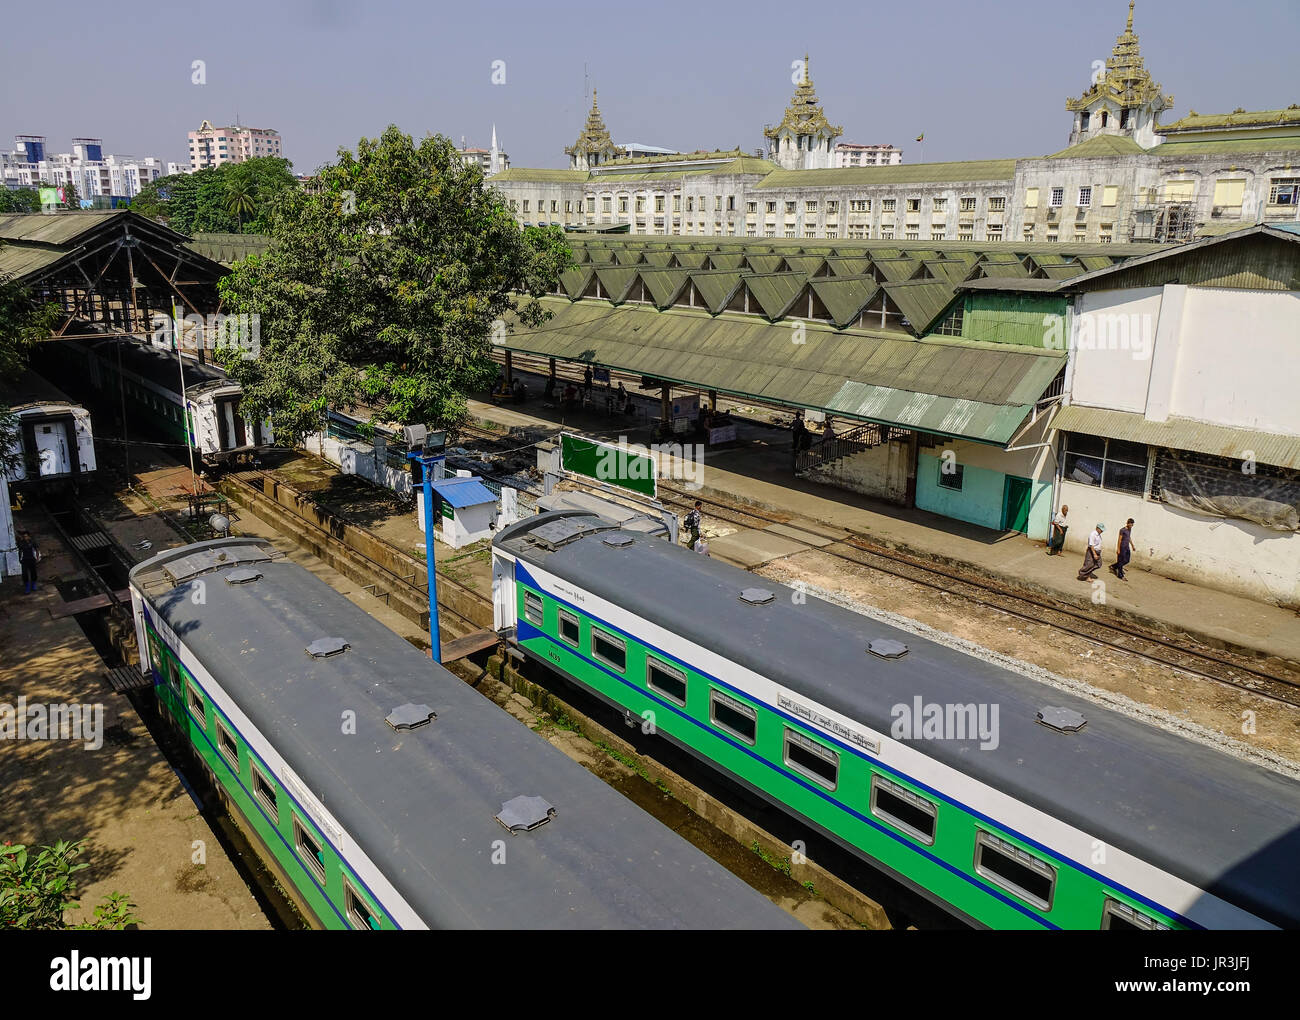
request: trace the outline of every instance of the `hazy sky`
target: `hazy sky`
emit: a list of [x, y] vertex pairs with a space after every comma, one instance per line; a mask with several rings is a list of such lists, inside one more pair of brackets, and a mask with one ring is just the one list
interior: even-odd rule
[[[392, 122], [418, 137], [434, 131], [487, 148], [493, 122], [514, 166], [560, 167], [585, 118], [584, 64], [614, 140], [686, 149], [761, 146], [763, 125], [779, 121], [793, 89], [791, 64], [809, 50], [815, 86], [831, 123], [844, 125], [843, 141], [899, 144], [908, 163], [921, 160], [916, 135], [924, 131], [926, 161], [1042, 155], [1066, 146], [1070, 121], [1063, 102], [1085, 90], [1094, 60], [1107, 58], [1128, 14], [1125, 0], [1082, 3], [950, 0], [913, 3], [830, 0], [805, 4], [762, 0], [637, 3], [419, 2], [412, 0], [226, 0], [126, 8], [81, 0], [63, 0], [54, 6], [10, 5], [0, 35], [0, 147], [10, 149], [14, 133], [46, 135], [48, 152], [69, 151], [73, 136], [101, 137], [107, 151], [187, 161], [186, 134], [204, 120], [277, 128], [296, 171], [304, 174]], [[1300, 101], [1300, 75], [1289, 49], [1300, 32], [1300, 1], [1246, 0], [1230, 5], [1232, 23], [1224, 25], [1221, 0], [1139, 0], [1134, 20], [1148, 68], [1176, 102], [1165, 123], [1187, 113], [1279, 108]], [[195, 60], [205, 61], [206, 84], [192, 84]], [[504, 61], [505, 84], [493, 84], [493, 61]]]

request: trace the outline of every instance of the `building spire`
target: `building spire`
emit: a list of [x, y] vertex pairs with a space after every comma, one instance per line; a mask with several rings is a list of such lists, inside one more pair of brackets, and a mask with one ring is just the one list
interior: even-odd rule
[[808, 52], [806, 50], [803, 68], [804, 70], [804, 83], [810, 83], [810, 57]]
[[1127, 21], [1126, 32], [1132, 34], [1134, 4], [1134, 0], [1130, 0], [1129, 5], [1129, 12]]

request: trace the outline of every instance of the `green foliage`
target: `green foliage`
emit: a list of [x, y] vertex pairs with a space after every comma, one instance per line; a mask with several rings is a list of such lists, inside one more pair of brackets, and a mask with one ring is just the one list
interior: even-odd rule
[[84, 851], [84, 841], [58, 841], [54, 845], [42, 847], [33, 855], [24, 844], [0, 846], [0, 927], [30, 930], [120, 930], [139, 921], [131, 912], [132, 904], [124, 893], [112, 893], [94, 911], [94, 920], [75, 925], [67, 925], [63, 913], [77, 905], [76, 882], [73, 876], [89, 865], [76, 860]]
[[552, 289], [559, 274], [573, 263], [560, 230], [533, 228], [522, 233], [496, 191], [485, 188], [481, 169], [464, 164], [449, 139], [431, 135], [418, 144], [391, 125], [379, 139], [360, 139], [356, 153], [340, 148], [337, 163], [321, 168], [311, 191], [286, 192], [270, 213], [271, 249], [240, 264], [219, 286], [230, 312], [258, 314], [261, 321], [261, 354], [257, 360], [221, 357], [244, 390], [244, 405], [254, 414], [272, 416], [280, 441], [294, 442], [319, 429], [327, 406], [348, 410], [363, 404], [393, 423], [453, 428], [467, 418], [464, 393], [485, 387], [497, 373], [489, 356], [492, 327], [512, 312], [526, 325], [538, 325], [548, 316], [535, 299]]
[[0, 187], [0, 214], [19, 213], [38, 213], [41, 207], [38, 190], [28, 188], [12, 190]]
[[12, 379], [22, 372], [26, 365], [29, 351], [33, 344], [48, 337], [61, 315], [59, 306], [54, 303], [38, 305], [33, 302], [24, 288], [20, 287], [9, 277], [0, 274], [0, 379]]
[[264, 233], [268, 231], [271, 206], [285, 193], [298, 191], [299, 185], [291, 170], [291, 162], [280, 158], [260, 157], [237, 164], [223, 164], [218, 167], [163, 177], [149, 183], [132, 199], [131, 207], [134, 212], [163, 223], [181, 233]]

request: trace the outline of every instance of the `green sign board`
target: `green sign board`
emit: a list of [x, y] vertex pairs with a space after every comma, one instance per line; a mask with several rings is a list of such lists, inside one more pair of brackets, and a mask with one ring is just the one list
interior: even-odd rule
[[652, 498], [657, 498], [657, 474], [655, 461], [643, 447], [605, 444], [564, 433], [561, 437], [561, 469]]
[[442, 516], [447, 519], [454, 519], [454, 509], [451, 504], [445, 500], [440, 500], [441, 506]]

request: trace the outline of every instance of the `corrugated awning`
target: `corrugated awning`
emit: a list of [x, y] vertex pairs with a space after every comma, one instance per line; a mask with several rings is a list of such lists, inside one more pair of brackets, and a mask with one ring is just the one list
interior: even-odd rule
[[1059, 409], [1051, 424], [1056, 429], [1241, 460], [1252, 454], [1255, 462], [1300, 470], [1300, 437], [1215, 425], [1173, 416], [1165, 422], [1155, 422], [1135, 413], [1071, 405]]
[[431, 483], [432, 489], [446, 502], [454, 508], [460, 508], [488, 503], [495, 503], [497, 498], [481, 481], [473, 478], [444, 478]]
[[771, 324], [755, 316], [725, 315], [714, 317], [696, 309], [659, 311], [636, 303], [612, 308], [606, 303], [543, 299], [554, 316], [535, 331], [510, 332], [498, 347], [522, 353], [598, 365], [683, 385], [943, 435], [1005, 446], [1064, 365], [1063, 352], [956, 340], [917, 339], [901, 334], [838, 331], [809, 321], [798, 333], [787, 324]]

